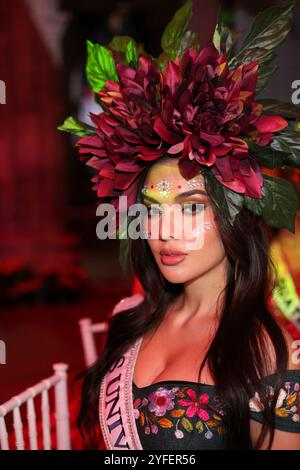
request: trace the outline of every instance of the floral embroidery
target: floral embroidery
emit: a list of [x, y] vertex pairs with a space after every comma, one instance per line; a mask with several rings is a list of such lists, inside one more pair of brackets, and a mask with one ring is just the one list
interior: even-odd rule
[[154, 392], [150, 393], [149, 398], [150, 403], [148, 407], [149, 411], [153, 412], [158, 416], [164, 416], [168, 410], [174, 409], [174, 403], [175, 393], [178, 389], [178, 387], [172, 388], [172, 390], [168, 390], [162, 387]]
[[204, 421], [207, 421], [209, 419], [209, 415], [205, 409], [204, 408], [206, 404], [207, 406], [209, 399], [208, 393], [200, 395], [198, 399], [194, 390], [188, 388], [187, 393], [189, 399], [182, 399], [178, 401], [178, 404], [188, 407], [186, 413], [187, 417], [194, 417], [195, 413], [197, 413], [199, 417], [200, 418]]
[[187, 386], [181, 387], [173, 387], [170, 389], [161, 386], [144, 398], [135, 398], [133, 403], [134, 407], [134, 415], [145, 434], [157, 434], [159, 428], [172, 429], [176, 438], [181, 439], [188, 433], [195, 431], [204, 435], [205, 439], [211, 439], [216, 432], [220, 436], [223, 432], [221, 417], [224, 413], [220, 407], [217, 407], [219, 399], [215, 396], [212, 400], [215, 401], [215, 407], [209, 404], [210, 396], [206, 393], [202, 393], [197, 395], [196, 391]]
[[[278, 417], [285, 418], [289, 418], [296, 423], [300, 422], [300, 394], [299, 389], [300, 387], [297, 381], [293, 386], [291, 382], [285, 382], [283, 387], [280, 389], [275, 409], [275, 412]], [[264, 408], [263, 403], [261, 402], [259, 394], [256, 391], [254, 395], [250, 400], [249, 403], [251, 411], [258, 412], [262, 412]], [[274, 395], [274, 388], [268, 384], [267, 389], [267, 396], [270, 401]]]

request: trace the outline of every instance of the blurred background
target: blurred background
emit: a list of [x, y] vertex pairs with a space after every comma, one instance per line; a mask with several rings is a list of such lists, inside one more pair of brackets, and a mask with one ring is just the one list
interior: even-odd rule
[[[78, 325], [78, 319], [88, 316], [97, 322], [105, 319], [119, 300], [133, 291], [133, 280], [122, 271], [118, 262], [119, 249], [118, 240], [101, 241], [96, 236], [96, 195], [92, 188], [90, 169], [80, 162], [71, 136], [58, 131], [57, 128], [69, 114], [89, 123], [89, 111], [100, 112], [85, 79], [86, 39], [106, 45], [114, 35], [126, 34], [143, 43], [146, 51], [156, 56], [160, 53], [160, 39], [164, 28], [182, 2], [178, 0], [125, 1], [81, 0], [0, 0], [0, 78], [5, 84], [5, 103], [0, 104], [0, 321], [0, 339], [6, 343], [6, 364], [0, 364], [0, 403], [49, 374], [53, 363], [62, 361], [69, 364], [71, 376], [83, 369], [84, 361]], [[278, 50], [277, 64], [280, 69], [261, 96], [291, 102], [292, 82], [300, 78], [299, 58], [300, 35], [300, 6], [296, 10], [293, 29], [285, 43]], [[236, 31], [240, 31], [239, 41], [246, 35], [253, 18], [260, 10], [280, 2], [268, 0], [229, 1], [223, 2], [228, 24]], [[283, 231], [275, 236], [283, 239], [287, 258], [292, 254], [289, 264], [298, 293], [300, 293], [300, 245], [295, 237]], [[293, 182], [299, 191], [299, 178], [293, 176]]]

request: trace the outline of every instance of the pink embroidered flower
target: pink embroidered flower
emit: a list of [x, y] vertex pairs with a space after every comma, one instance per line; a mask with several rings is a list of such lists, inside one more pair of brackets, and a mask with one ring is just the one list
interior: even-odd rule
[[207, 393], [201, 394], [198, 398], [195, 391], [189, 388], [186, 393], [190, 399], [182, 399], [178, 400], [178, 404], [188, 407], [186, 413], [187, 417], [191, 418], [197, 413], [199, 417], [204, 421], [206, 421], [209, 419], [209, 415], [207, 411], [203, 409], [208, 403], [209, 399], [209, 395]]
[[174, 409], [174, 403], [175, 393], [178, 389], [178, 387], [173, 389], [169, 390], [163, 387], [159, 387], [156, 391], [152, 392], [149, 396], [149, 403], [148, 407], [150, 411], [155, 413], [158, 416], [164, 416], [168, 410]]

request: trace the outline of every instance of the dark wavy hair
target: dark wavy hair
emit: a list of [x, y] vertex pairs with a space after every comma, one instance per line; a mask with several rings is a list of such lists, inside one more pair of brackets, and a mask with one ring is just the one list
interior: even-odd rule
[[[216, 221], [228, 260], [227, 278], [218, 328], [200, 367], [199, 378], [206, 362], [214, 380], [216, 392], [226, 406], [226, 414], [222, 416], [224, 428], [224, 444], [226, 449], [251, 449], [249, 399], [253, 394], [253, 389], [259, 393], [264, 409], [264, 422], [259, 437], [252, 447], [260, 449], [269, 430], [268, 448], [270, 448], [274, 439], [275, 406], [288, 361], [287, 346], [281, 328], [267, 307], [267, 299], [275, 285], [277, 280], [276, 268], [269, 254], [269, 245], [267, 229], [262, 219], [243, 207], [232, 226], [217, 207], [213, 205]], [[105, 345], [100, 358], [90, 368], [78, 374], [77, 378], [83, 378], [81, 406], [78, 418], [78, 425], [86, 448], [97, 448], [97, 434], [94, 430], [99, 427], [98, 406], [100, 385], [103, 378], [113, 364], [140, 336], [157, 327], [161, 323], [168, 308], [174, 300], [182, 291], [183, 285], [163, 281], [147, 240], [141, 239], [134, 240], [129, 239], [128, 265], [133, 274], [137, 276], [145, 292], [144, 300], [138, 305], [112, 317], [109, 321], [109, 328]], [[266, 389], [261, 378], [273, 372], [274, 366], [276, 370], [273, 399], [268, 398]], [[237, 259], [239, 262], [236, 281], [234, 277], [234, 268]]]

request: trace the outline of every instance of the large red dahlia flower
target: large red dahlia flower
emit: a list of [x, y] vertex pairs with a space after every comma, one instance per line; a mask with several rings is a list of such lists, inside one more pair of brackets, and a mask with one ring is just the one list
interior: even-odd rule
[[235, 70], [230, 72], [225, 56], [220, 55], [212, 43], [197, 54], [195, 49], [188, 50], [184, 55], [181, 63], [169, 62], [163, 76], [163, 83], [161, 113], [155, 118], [154, 129], [163, 140], [169, 144], [168, 153], [172, 155], [179, 154], [179, 165], [182, 175], [187, 178], [195, 176], [203, 166], [209, 167], [219, 182], [230, 189], [254, 198], [260, 198], [263, 180], [258, 163], [251, 157], [245, 138], [250, 139], [260, 145], [266, 145], [273, 139], [273, 132], [281, 130], [288, 124], [284, 119], [278, 116], [262, 116], [262, 106], [254, 101], [258, 70], [258, 62], [240, 66]]
[[104, 111], [98, 115], [91, 114], [95, 129], [95, 135], [82, 137], [77, 143], [80, 153], [93, 155], [87, 164], [97, 169], [97, 174], [93, 179], [98, 196], [102, 198], [109, 198], [118, 208], [118, 195], [127, 195], [129, 205], [136, 201], [137, 181], [141, 171], [165, 154], [178, 158], [179, 167], [183, 176], [188, 179], [194, 176], [204, 168], [209, 167], [218, 181], [227, 188], [250, 197], [261, 198], [261, 190], [263, 179], [259, 165], [249, 151], [247, 138], [262, 146], [269, 144], [273, 138], [273, 133], [284, 128], [288, 123], [279, 116], [267, 116], [262, 114], [262, 106], [255, 102], [255, 93], [258, 69], [258, 62], [253, 62], [230, 71], [225, 55], [220, 54], [212, 43], [211, 44], [197, 53], [196, 49], [190, 49], [185, 52], [181, 61], [169, 62], [162, 72], [153, 61], [140, 56], [137, 70], [128, 65], [117, 65], [119, 83], [107, 81], [105, 90], [99, 92], [99, 97]]

